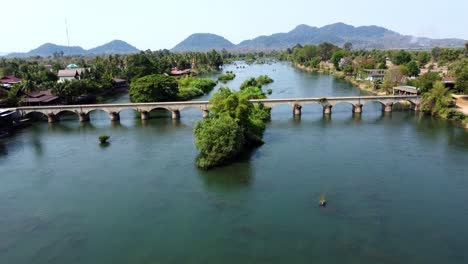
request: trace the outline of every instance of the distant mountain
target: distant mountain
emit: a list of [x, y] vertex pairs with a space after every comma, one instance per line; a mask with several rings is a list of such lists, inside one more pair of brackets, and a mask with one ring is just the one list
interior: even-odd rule
[[66, 55], [90, 55], [113, 54], [121, 54], [134, 53], [140, 51], [132, 45], [120, 40], [115, 40], [108, 43], [89, 50], [86, 50], [81, 47], [77, 46], [71, 46], [71, 47], [59, 45], [48, 43], [41, 45], [41, 46], [26, 53], [11, 53], [6, 55], [6, 57], [24, 57], [41, 56], [45, 57], [54, 55], [54, 53], [58, 53], [62, 52]]
[[135, 47], [121, 40], [115, 40], [101, 46], [88, 50], [88, 54], [123, 54], [136, 53], [140, 51]]
[[[403, 35], [379, 26], [364, 26], [356, 27], [342, 23], [336, 23], [318, 28], [305, 25], [300, 25], [288, 33], [279, 33], [268, 36], [260, 36], [251, 40], [247, 40], [243, 41], [237, 45], [228, 45], [233, 44], [219, 36], [208, 34], [195, 34], [185, 40], [174, 48], [173, 51], [181, 51], [180, 46], [183, 47], [182, 51], [190, 51], [216, 49], [220, 49], [225, 48], [232, 51], [257, 51], [280, 50], [286, 49], [298, 44], [304, 45], [309, 44], [319, 44], [325, 42], [329, 42], [340, 46], [347, 42], [351, 42], [354, 48], [365, 49], [424, 48], [428, 48], [437, 46], [446, 47], [462, 47], [466, 41], [461, 39], [439, 39], [421, 38]], [[226, 45], [215, 44], [213, 40], [219, 40], [223, 39]]]
[[213, 34], [202, 33], [198, 33], [190, 36], [174, 47], [172, 51], [176, 52], [195, 51], [207, 51], [213, 49], [219, 50], [226, 49], [230, 50], [235, 48], [235, 45], [226, 39], [220, 36]]

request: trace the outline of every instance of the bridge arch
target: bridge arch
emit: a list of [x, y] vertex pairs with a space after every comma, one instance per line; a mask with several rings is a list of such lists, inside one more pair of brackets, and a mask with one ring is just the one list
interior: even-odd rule
[[61, 117], [66, 116], [68, 114], [72, 114], [77, 117], [79, 117], [79, 113], [75, 112], [77, 111], [67, 110], [60, 110], [62, 111], [58, 111], [55, 115]]
[[101, 108], [97, 108], [95, 109], [91, 109], [86, 112], [84, 110], [83, 114], [84, 113], [89, 115], [98, 113], [103, 112], [108, 114], [110, 113], [107, 109]]
[[27, 112], [23, 112], [23, 116], [27, 118], [32, 118], [32, 119], [37, 121], [38, 120], [47, 120], [47, 114], [42, 111], [29, 111]]

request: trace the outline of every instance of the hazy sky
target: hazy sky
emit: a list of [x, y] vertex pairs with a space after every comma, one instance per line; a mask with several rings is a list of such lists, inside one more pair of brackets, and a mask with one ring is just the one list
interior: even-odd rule
[[67, 18], [70, 36], [70, 44], [90, 48], [100, 45], [115, 39], [120, 39], [126, 41], [140, 49], [152, 49], [171, 48], [191, 34], [197, 32], [219, 34], [236, 44], [243, 40], [253, 38], [257, 36], [289, 31], [299, 24], [307, 24], [313, 26], [321, 26], [332, 23], [343, 22], [356, 26], [367, 25], [379, 25], [404, 34], [436, 38], [454, 37], [468, 40], [468, 0], [447, 0], [443, 1], [423, 0], [393, 0], [389, 1], [373, 0], [320, 0], [233, 0], [229, 1], [199, 0], [152, 1], [146, 0], [82, 0], [78, 1], [60, 0], [2, 0], [2, 11], [0, 16], [3, 22], [0, 52], [28, 51], [46, 42], [66, 45], [65, 19]]

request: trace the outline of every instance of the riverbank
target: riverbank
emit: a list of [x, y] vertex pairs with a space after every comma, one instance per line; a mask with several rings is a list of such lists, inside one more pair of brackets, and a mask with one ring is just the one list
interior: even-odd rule
[[362, 91], [374, 95], [388, 95], [386, 91], [377, 90], [373, 87], [373, 83], [369, 81], [362, 81], [358, 80], [353, 76], [346, 76], [343, 72], [335, 71], [333, 65], [329, 63], [321, 63], [319, 68], [315, 68], [307, 67], [303, 65], [299, 64], [293, 64], [294, 67], [303, 71], [324, 74], [328, 74], [332, 75], [337, 78], [343, 79], [349, 82], [360, 89]]
[[[337, 78], [344, 79], [358, 88], [362, 91], [374, 95], [390, 95], [385, 91], [377, 90], [373, 87], [373, 83], [369, 81], [364, 81], [358, 80], [353, 76], [347, 76], [342, 72], [336, 71], [331, 63], [323, 63], [320, 64], [320, 68], [313, 68], [298, 64], [293, 64], [294, 67], [303, 71], [316, 73], [327, 74], [331, 75]], [[468, 99], [463, 97], [464, 98], [457, 98], [456, 102], [457, 108], [455, 109], [466, 116], [468, 116]], [[461, 125], [466, 129], [468, 129], [468, 121], [466, 118], [463, 120], [454, 120], [450, 118], [446, 115], [440, 117], [444, 119], [457, 122]]]

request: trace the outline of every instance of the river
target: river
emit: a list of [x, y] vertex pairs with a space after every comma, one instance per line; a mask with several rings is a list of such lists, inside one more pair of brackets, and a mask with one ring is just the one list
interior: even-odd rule
[[[274, 108], [264, 138], [265, 144], [243, 159], [231, 165], [206, 172], [196, 169], [194, 162], [197, 154], [192, 133], [193, 126], [202, 116], [201, 110], [192, 109], [183, 110], [179, 121], [171, 120], [168, 113], [158, 113], [149, 121], [143, 122], [131, 110], [122, 112], [120, 123], [111, 123], [106, 113], [93, 111], [90, 123], [80, 124], [76, 117], [65, 117], [57, 124], [37, 123], [0, 142], [0, 263], [16, 264], [73, 263], [119, 264], [130, 263], [369, 263], [468, 263], [468, 227], [468, 133], [453, 123], [403, 110], [383, 115], [378, 104], [365, 105], [361, 116], [351, 115], [351, 105], [340, 104], [334, 107], [331, 118], [324, 118], [319, 105], [308, 105], [302, 109], [302, 118], [293, 118], [291, 108], [285, 105]], [[235, 88], [248, 77], [267, 74], [276, 81], [266, 87], [273, 90], [272, 98], [357, 95], [360, 91], [346, 82], [329, 76], [302, 72], [285, 63], [247, 66], [239, 69], [235, 65], [226, 66], [237, 74], [236, 79], [226, 85]], [[99, 146], [97, 138], [101, 134], [111, 135], [110, 146]], [[318, 208], [318, 201], [323, 194], [330, 204], [325, 208]], [[129, 101], [127, 96], [121, 94], [111, 101], [120, 102]]]

